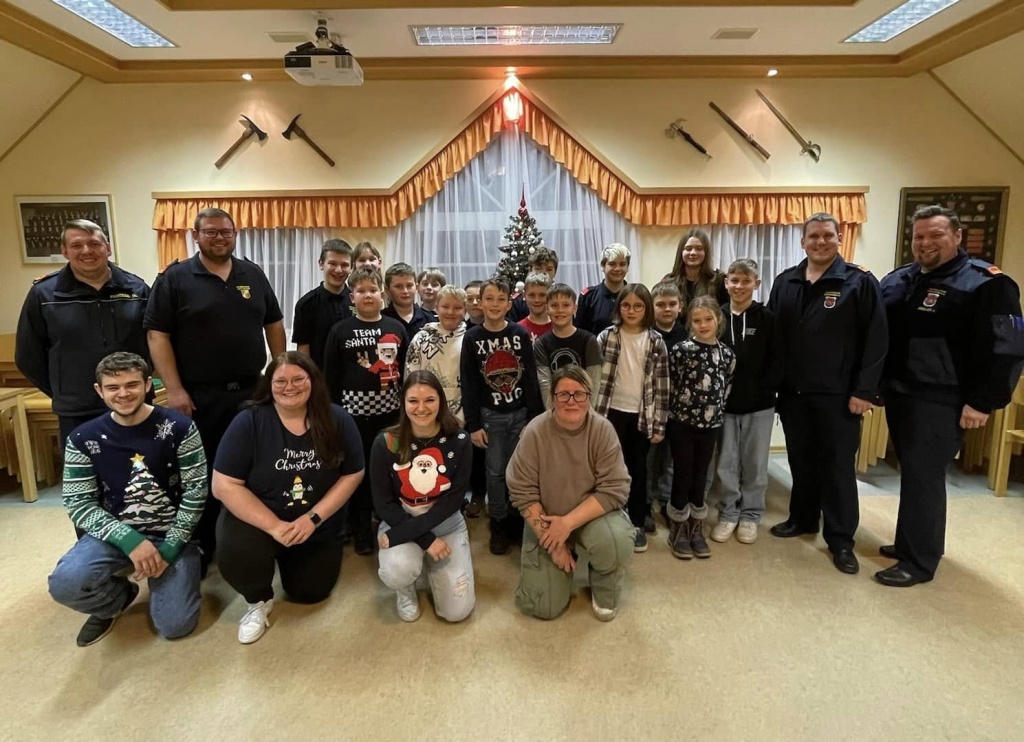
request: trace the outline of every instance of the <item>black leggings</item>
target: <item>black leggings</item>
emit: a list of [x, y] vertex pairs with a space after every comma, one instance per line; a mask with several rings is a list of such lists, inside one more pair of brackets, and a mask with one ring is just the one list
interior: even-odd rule
[[671, 420], [668, 424], [668, 440], [671, 449], [674, 469], [671, 498], [671, 505], [678, 510], [684, 509], [688, 504], [698, 508], [704, 508], [709, 465], [713, 457], [715, 447], [721, 435], [721, 427], [710, 429], [699, 429]]
[[639, 414], [609, 409], [606, 417], [613, 425], [620, 443], [626, 467], [631, 479], [627, 508], [630, 519], [634, 526], [642, 527], [646, 518], [650, 513], [650, 506], [647, 500], [647, 458], [650, 448], [650, 440], [638, 428]]
[[370, 468], [370, 458], [373, 442], [381, 431], [397, 423], [399, 413], [396, 411], [382, 415], [366, 416], [353, 416], [362, 441], [364, 456], [364, 476], [348, 503], [348, 516], [352, 534], [367, 533], [373, 538], [372, 520], [373, 508], [369, 474]]
[[238, 519], [224, 508], [217, 522], [218, 564], [225, 581], [251, 604], [274, 598], [273, 583], [275, 564], [279, 567], [283, 589], [293, 601], [300, 603], [318, 603], [327, 598], [334, 589], [340, 573], [343, 545], [339, 537], [285, 548], [265, 532]]

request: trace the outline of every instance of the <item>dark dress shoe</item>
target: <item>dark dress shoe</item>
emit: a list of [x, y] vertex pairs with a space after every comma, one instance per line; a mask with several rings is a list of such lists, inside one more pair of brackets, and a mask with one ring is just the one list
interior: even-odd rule
[[859, 570], [859, 564], [854, 553], [851, 549], [840, 549], [833, 553], [833, 562], [836, 568], [840, 571], [847, 574], [857, 574]]
[[895, 545], [884, 545], [879, 547], [879, 554], [883, 557], [890, 559], [898, 559]]
[[789, 538], [807, 534], [816, 534], [818, 529], [807, 529], [800, 526], [795, 522], [787, 520], [770, 528], [771, 535], [781, 538]]
[[910, 587], [922, 583], [929, 582], [933, 578], [920, 576], [907, 570], [899, 564], [877, 572], [874, 576], [876, 580], [883, 585], [894, 587]]

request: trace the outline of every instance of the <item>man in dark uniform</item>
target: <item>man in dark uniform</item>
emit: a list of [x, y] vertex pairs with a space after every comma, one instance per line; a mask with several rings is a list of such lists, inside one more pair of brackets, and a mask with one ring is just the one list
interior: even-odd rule
[[[242, 403], [250, 398], [268, 359], [264, 339], [273, 357], [286, 350], [283, 316], [273, 289], [262, 270], [250, 261], [233, 258], [237, 233], [230, 215], [217, 208], [201, 210], [195, 219], [193, 237], [200, 251], [189, 260], [172, 263], [156, 280], [145, 316], [149, 347], [157, 373], [167, 389], [168, 406], [193, 418], [202, 439], [208, 465], [212, 467], [220, 440]], [[215, 498], [208, 498], [196, 533], [202, 549], [204, 569], [212, 560], [215, 547], [215, 525], [220, 506]]]
[[347, 281], [352, 269], [352, 248], [345, 240], [331, 239], [324, 243], [319, 260], [319, 266], [323, 275], [321, 284], [301, 297], [295, 305], [292, 342], [296, 344], [297, 350], [309, 356], [322, 371], [324, 367], [324, 348], [331, 329], [335, 323], [352, 315], [350, 292]]
[[580, 293], [574, 325], [581, 328], [597, 336], [603, 330], [612, 325], [612, 319], [618, 295], [625, 283], [631, 257], [631, 253], [625, 245], [618, 243], [612, 243], [606, 247], [602, 253], [600, 264], [604, 275], [604, 280], [600, 284], [586, 288]]
[[860, 519], [855, 467], [861, 414], [871, 409], [877, 396], [887, 347], [887, 329], [877, 281], [866, 269], [845, 262], [839, 255], [841, 241], [838, 222], [832, 215], [814, 213], [804, 225], [802, 246], [808, 258], [780, 274], [774, 282], [767, 307], [776, 314], [785, 366], [778, 407], [786, 438], [787, 451], [793, 482], [788, 520], [771, 528], [772, 535], [785, 538], [818, 532], [820, 517], [824, 520], [823, 535], [838, 570], [853, 575], [860, 569], [853, 551], [854, 537]]
[[1024, 328], [1017, 285], [994, 265], [969, 257], [960, 246], [962, 231], [957, 213], [939, 206], [925, 206], [913, 214], [913, 263], [892, 271], [880, 284], [890, 329], [890, 341], [883, 379], [883, 391], [890, 434], [900, 463], [901, 489], [895, 544], [881, 547], [881, 555], [897, 560], [896, 564], [875, 574], [876, 580], [886, 586], [907, 587], [932, 580], [944, 549], [946, 510], [945, 470], [961, 446], [962, 430], [984, 427], [991, 412], [1008, 404], [1020, 374], [1024, 350]]
[[72, 220], [65, 225], [61, 237], [61, 252], [68, 262], [62, 269], [37, 280], [30, 290], [23, 306], [17, 327], [15, 363], [27, 379], [52, 399], [53, 410], [58, 418], [62, 449], [71, 430], [105, 413], [107, 408], [94, 390], [95, 368], [101, 359], [115, 351], [133, 352], [148, 360], [149, 354], [143, 322], [149, 288], [143, 280], [110, 262], [111, 247], [100, 226], [88, 220]]

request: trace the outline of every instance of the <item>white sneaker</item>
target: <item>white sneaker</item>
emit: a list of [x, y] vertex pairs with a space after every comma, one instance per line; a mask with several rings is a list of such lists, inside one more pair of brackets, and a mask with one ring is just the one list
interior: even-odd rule
[[397, 591], [397, 608], [398, 616], [402, 621], [409, 622], [415, 622], [420, 616], [420, 610], [418, 596], [414, 586], [403, 590]]
[[591, 606], [592, 612], [599, 621], [608, 622], [614, 619], [617, 614], [617, 608], [606, 608], [600, 607], [596, 602], [596, 600], [592, 594]]
[[259, 639], [270, 625], [268, 617], [273, 608], [273, 599], [252, 604], [248, 604], [248, 608], [239, 623], [238, 639], [240, 643], [247, 644], [253, 643]]
[[751, 521], [740, 521], [737, 531], [737, 540], [742, 543], [747, 544], [752, 544], [758, 539], [758, 524]]
[[728, 541], [734, 531], [737, 527], [737, 522], [719, 521], [712, 530], [710, 536], [712, 540], [721, 543]]

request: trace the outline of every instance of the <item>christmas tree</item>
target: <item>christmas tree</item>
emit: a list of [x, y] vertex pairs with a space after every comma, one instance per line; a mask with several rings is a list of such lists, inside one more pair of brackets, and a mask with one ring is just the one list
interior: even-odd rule
[[534, 219], [528, 212], [524, 194], [521, 200], [518, 213], [510, 217], [510, 222], [504, 233], [504, 244], [499, 249], [504, 255], [498, 262], [495, 275], [505, 278], [509, 283], [511, 290], [515, 291], [517, 283], [524, 281], [527, 275], [529, 258], [544, 242]]

